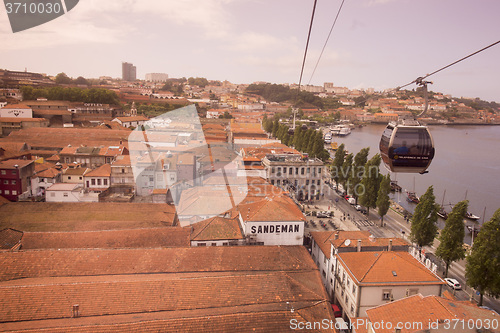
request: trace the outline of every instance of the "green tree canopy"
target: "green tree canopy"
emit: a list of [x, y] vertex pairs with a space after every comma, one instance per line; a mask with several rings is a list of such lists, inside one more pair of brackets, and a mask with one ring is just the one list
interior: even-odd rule
[[467, 259], [465, 276], [467, 280], [468, 285], [476, 289], [480, 294], [479, 306], [483, 304], [483, 296], [486, 292], [496, 297], [500, 296], [500, 210], [499, 208], [488, 222], [484, 223], [477, 237], [474, 241], [471, 252]]
[[72, 79], [69, 77], [63, 72], [58, 74], [57, 74], [55, 78], [55, 82], [58, 84], [70, 84], [72, 83]]
[[336, 151], [331, 171], [332, 177], [335, 181], [338, 185], [338, 183], [340, 179], [341, 170], [344, 162], [345, 156], [345, 148], [344, 144], [341, 144]]
[[349, 177], [349, 183], [353, 191], [352, 190], [353, 195], [357, 202], [359, 196], [357, 189], [359, 185], [364, 174], [364, 168], [367, 161], [368, 156], [369, 152], [369, 147], [362, 149], [356, 154], [354, 158], [352, 171]]
[[380, 154], [376, 154], [365, 164], [365, 168], [363, 177], [361, 181], [363, 192], [359, 197], [361, 205], [366, 206], [369, 212], [369, 208], [376, 208], [376, 202], [381, 178], [380, 176], [379, 167], [381, 162], [381, 158]]
[[390, 182], [391, 182], [390, 176], [389, 174], [385, 176], [382, 176], [382, 179], [380, 183], [376, 204], [378, 208], [378, 213], [380, 217], [381, 215], [381, 224], [383, 227], [383, 219], [385, 215], [386, 215], [388, 211], [390, 206], [390, 202], [389, 195], [391, 188]]
[[438, 227], [436, 223], [438, 218], [437, 212], [439, 211], [439, 207], [436, 203], [433, 191], [433, 186], [429, 186], [425, 194], [421, 196], [420, 201], [417, 205], [413, 214], [410, 235], [411, 241], [417, 244], [420, 249], [425, 246], [432, 246], [434, 239], [437, 235]]
[[465, 234], [463, 221], [466, 215], [468, 207], [468, 201], [464, 200], [456, 204], [453, 208], [446, 221], [445, 226], [441, 232], [439, 239], [440, 243], [435, 254], [444, 261], [446, 265], [445, 276], [449, 275], [448, 274], [449, 265], [453, 262], [465, 258], [465, 250], [463, 246], [463, 242]]
[[[353, 157], [354, 159], [352, 152], [345, 157], [340, 173], [339, 181], [343, 186], [345, 190], [349, 193], [351, 192], [351, 184], [348, 184], [349, 175], [350, 175], [353, 163]], [[345, 186], [347, 182], [348, 186]]]

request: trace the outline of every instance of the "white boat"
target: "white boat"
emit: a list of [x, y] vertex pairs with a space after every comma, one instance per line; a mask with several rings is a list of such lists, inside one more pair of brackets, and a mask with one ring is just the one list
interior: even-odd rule
[[345, 136], [351, 133], [351, 129], [349, 125], [346, 125], [343, 124], [339, 125], [335, 125], [331, 127], [330, 126], [331, 133], [332, 135], [337, 136]]
[[470, 212], [467, 212], [466, 214], [466, 218], [471, 219], [469, 220], [473, 220], [475, 221], [480, 219], [480, 217], [475, 215]]
[[328, 134], [325, 134], [324, 138], [324, 142], [327, 143], [331, 143], [332, 135], [330, 133], [326, 133]]

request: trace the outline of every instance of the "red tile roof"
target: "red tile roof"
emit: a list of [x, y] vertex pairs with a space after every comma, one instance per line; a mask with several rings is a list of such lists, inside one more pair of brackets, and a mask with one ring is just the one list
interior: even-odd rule
[[[377, 329], [377, 333], [393, 333], [398, 323], [409, 323], [408, 327], [402, 326], [401, 333], [408, 333], [426, 330], [430, 328], [429, 323], [435, 324], [439, 323], [441, 329], [445, 320], [452, 321], [451, 324], [456, 323], [461, 323], [462, 319], [466, 325], [469, 320], [479, 320], [484, 323], [486, 319], [500, 321], [500, 317], [488, 310], [482, 309], [471, 303], [466, 301], [455, 301], [436, 296], [428, 296], [424, 297], [418, 294], [369, 309], [367, 313], [369, 320], [373, 323], [381, 323], [383, 320], [386, 324], [383, 328]], [[388, 327], [387, 323], [391, 323], [392, 329], [383, 329]], [[456, 326], [456, 331], [460, 330], [463, 326]], [[455, 331], [452, 325], [449, 331]], [[498, 327], [493, 332], [499, 332]], [[466, 330], [469, 327], [465, 326]]]
[[384, 252], [342, 252], [335, 255], [340, 259], [340, 263], [346, 268], [350, 276], [361, 285], [395, 285], [402, 284], [409, 285], [416, 284], [420, 285], [427, 284], [445, 284], [445, 282], [426, 268], [426, 267], [414, 258], [407, 252], [382, 251]]
[[226, 218], [217, 216], [212, 218], [196, 223], [192, 225], [193, 231], [191, 236], [191, 240], [195, 241], [226, 240], [231, 240], [244, 239], [244, 237], [240, 227], [238, 218]]
[[160, 228], [125, 229], [119, 230], [80, 231], [60, 232], [25, 232], [22, 238], [22, 250], [37, 249], [82, 249], [87, 248], [91, 249], [100, 248], [146, 248], [169, 247], [181, 247], [190, 246], [190, 236], [191, 232], [190, 228], [170, 227], [164, 227]]

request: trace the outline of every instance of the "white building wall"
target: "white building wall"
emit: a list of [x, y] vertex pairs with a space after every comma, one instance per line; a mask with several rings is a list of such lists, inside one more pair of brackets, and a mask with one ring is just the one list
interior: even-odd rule
[[[303, 245], [304, 231], [304, 221], [288, 221], [286, 222], [245, 222], [246, 226], [244, 227], [246, 235], [255, 235], [256, 242], [262, 242], [266, 245]], [[287, 232], [282, 230], [286, 226]], [[290, 227], [292, 231], [287, 231]]]

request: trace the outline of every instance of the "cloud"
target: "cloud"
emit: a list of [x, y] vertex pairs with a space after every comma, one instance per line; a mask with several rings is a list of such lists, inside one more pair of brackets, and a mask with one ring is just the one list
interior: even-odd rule
[[153, 21], [160, 31], [166, 24], [172, 24], [180, 29], [194, 27], [206, 38], [212, 39], [226, 38], [231, 29], [227, 19], [228, 15], [225, 7], [231, 0], [138, 0], [86, 0], [80, 2], [74, 9], [65, 15], [43, 25], [15, 34], [11, 31], [6, 13], [2, 12], [6, 23], [0, 26], [0, 37], [3, 51], [16, 50], [79, 44], [83, 42], [90, 42], [100, 44], [106, 44], [119, 43], [140, 29], [140, 21], [144, 16]]

